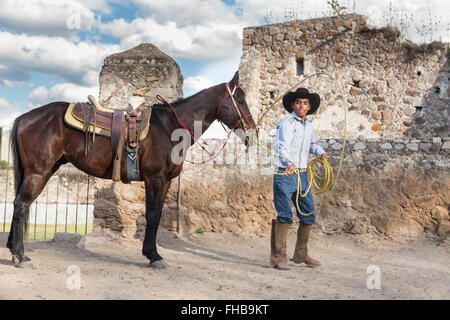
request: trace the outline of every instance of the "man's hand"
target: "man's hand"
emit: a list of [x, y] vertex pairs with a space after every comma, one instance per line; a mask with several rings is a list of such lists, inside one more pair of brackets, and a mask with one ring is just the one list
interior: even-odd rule
[[288, 176], [292, 175], [296, 172], [297, 168], [294, 164], [291, 164], [285, 171], [286, 175]]
[[322, 161], [327, 159], [327, 154], [325, 153], [323, 154], [322, 154], [319, 160], [320, 163], [324, 163]]

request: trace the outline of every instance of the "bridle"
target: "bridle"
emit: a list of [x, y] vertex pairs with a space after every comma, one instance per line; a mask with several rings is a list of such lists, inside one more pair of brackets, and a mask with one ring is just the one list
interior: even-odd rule
[[245, 131], [247, 131], [247, 127], [245, 122], [244, 119], [248, 117], [252, 117], [252, 115], [250, 114], [244, 114], [244, 113], [238, 105], [234, 96], [236, 89], [242, 87], [242, 84], [240, 83], [234, 87], [232, 91], [231, 91], [229, 85], [228, 87], [228, 83], [225, 83], [226, 89], [224, 96], [221, 101], [217, 110], [216, 111], [216, 117], [220, 122], [223, 127], [223, 121], [220, 119], [219, 112], [223, 103], [227, 96], [228, 95], [229, 95], [233, 105], [239, 117], [239, 119], [236, 124], [235, 124], [231, 130], [235, 130], [234, 129], [240, 121], [241, 122]]
[[[227, 138], [225, 142], [219, 151], [215, 155], [207, 150], [201, 143], [196, 140], [194, 136], [187, 127], [181, 120], [172, 105], [159, 95], [156, 96], [157, 99], [163, 103], [168, 105], [171, 109], [176, 118], [179, 123], [189, 134], [196, 144], [197, 143], [211, 158], [207, 160], [200, 163], [201, 164], [205, 163], [211, 160], [215, 162], [214, 158], [218, 156], [224, 148], [229, 139], [231, 134], [238, 124], [241, 121], [245, 132], [247, 131], [247, 127], [244, 119], [248, 117], [252, 117], [252, 114], [245, 114], [241, 109], [236, 101], [234, 96], [236, 89], [242, 87], [242, 84], [235, 85], [235, 86], [231, 92], [227, 82], [225, 83], [226, 91], [217, 109], [216, 110], [215, 117], [221, 124], [227, 134]], [[231, 97], [232, 103], [236, 110], [239, 116], [239, 119], [231, 129], [228, 133], [220, 118], [219, 113], [223, 103], [228, 95]], [[188, 160], [184, 160], [193, 163], [195, 163]]]

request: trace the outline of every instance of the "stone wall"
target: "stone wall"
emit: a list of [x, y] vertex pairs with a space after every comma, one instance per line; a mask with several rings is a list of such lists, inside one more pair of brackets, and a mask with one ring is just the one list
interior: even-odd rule
[[[450, 228], [449, 206], [450, 202], [450, 139], [437, 137], [428, 139], [387, 139], [347, 140], [340, 174], [334, 191], [315, 196], [316, 205], [322, 208], [318, 214], [317, 227], [326, 233], [345, 232], [356, 234], [368, 234], [394, 236], [412, 236], [425, 233], [441, 233]], [[256, 161], [256, 146], [250, 148], [245, 161], [243, 145], [232, 145], [219, 163], [200, 165], [185, 163], [182, 176], [180, 224], [183, 232], [194, 232], [200, 229], [217, 232], [226, 231], [237, 233], [269, 234], [271, 219], [277, 217], [273, 205], [272, 175], [259, 167]], [[130, 186], [102, 181], [103, 187], [99, 188], [95, 204], [96, 224], [117, 231], [128, 237], [142, 238], [145, 230], [144, 183], [135, 182]], [[175, 231], [177, 215], [177, 182], [174, 178], [164, 207], [160, 225]], [[327, 139], [318, 141], [326, 150], [335, 174], [337, 174], [343, 140]], [[271, 168], [271, 156], [263, 155], [259, 159], [266, 167]], [[222, 141], [208, 144], [211, 150], [219, 150]], [[108, 188], [115, 189], [114, 198], [101, 193]], [[201, 149], [193, 148], [191, 152], [198, 152], [196, 160], [201, 161]]]
[[[245, 86], [252, 114], [257, 118], [281, 96], [307, 76], [319, 72], [326, 72], [338, 81], [333, 81], [326, 75], [315, 76], [305, 81], [300, 85], [320, 94], [322, 100], [320, 110], [312, 117], [317, 138], [341, 137], [344, 121], [344, 104], [340, 89], [348, 102], [348, 137], [356, 139], [384, 137], [421, 137], [448, 136], [448, 112], [450, 101], [450, 69], [448, 44], [436, 43], [420, 46], [400, 38], [398, 32], [389, 28], [370, 30], [366, 25], [367, 17], [353, 14], [338, 17], [324, 18], [245, 28], [243, 32], [243, 52], [240, 68], [241, 80]], [[262, 130], [270, 130], [286, 113], [280, 101], [273, 110], [269, 112], [262, 122]]]

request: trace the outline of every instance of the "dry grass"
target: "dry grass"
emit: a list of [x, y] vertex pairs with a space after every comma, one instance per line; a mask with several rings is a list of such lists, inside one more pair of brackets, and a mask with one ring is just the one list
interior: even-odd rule
[[[445, 44], [439, 41], [435, 41], [431, 43], [426, 43], [419, 45], [413, 42], [409, 41], [405, 43], [404, 42], [403, 47], [406, 50], [407, 58], [410, 62], [411, 61], [417, 58], [423, 57], [427, 55], [431, 55], [435, 53], [439, 50], [443, 51], [447, 49], [446, 48]], [[448, 56], [449, 52], [447, 50], [447, 58]]]
[[[63, 224], [59, 224], [55, 226], [55, 224], [46, 224], [48, 225], [40, 224], [30, 224], [28, 228], [28, 232], [25, 241], [37, 241], [53, 239], [55, 233], [58, 232], [76, 233], [81, 234], [88, 234], [92, 232], [93, 228], [93, 224], [88, 224], [86, 229], [86, 224], [77, 224], [79, 225], [72, 224], [68, 224], [67, 226]], [[9, 232], [10, 228], [10, 223], [5, 223], [5, 232]], [[3, 231], [3, 224], [0, 225], [0, 230]]]

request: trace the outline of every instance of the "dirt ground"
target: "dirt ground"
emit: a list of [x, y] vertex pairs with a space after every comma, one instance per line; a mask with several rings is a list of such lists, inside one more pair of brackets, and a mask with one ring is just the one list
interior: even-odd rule
[[[211, 299], [215, 300], [252, 299], [418, 299], [450, 299], [450, 252], [448, 244], [437, 246], [431, 237], [407, 239], [371, 238], [367, 236], [352, 236], [343, 234], [327, 235], [315, 229], [311, 235], [310, 246], [311, 255], [322, 262], [322, 267], [313, 269], [304, 266], [292, 265], [292, 271], [279, 271], [268, 267], [270, 237], [227, 233], [204, 233], [179, 236], [160, 228], [158, 238], [159, 251], [169, 266], [163, 270], [150, 268], [146, 259], [141, 253], [141, 241], [117, 237], [113, 238], [104, 233], [97, 233], [87, 236], [84, 248], [80, 248], [65, 242], [46, 241], [26, 244], [28, 254], [36, 269], [20, 269], [12, 266], [10, 253], [5, 247], [5, 238], [0, 238], [0, 299]], [[73, 273], [68, 273], [74, 265], [79, 267], [81, 284], [80, 289], [68, 289], [68, 283], [73, 285]], [[292, 227], [288, 241], [288, 254], [292, 255], [295, 244], [295, 231]], [[372, 271], [378, 267], [380, 288], [368, 288], [367, 283], [376, 284], [371, 280], [376, 274]]]

